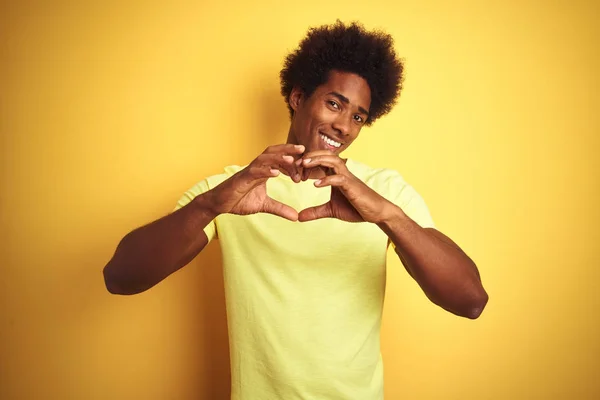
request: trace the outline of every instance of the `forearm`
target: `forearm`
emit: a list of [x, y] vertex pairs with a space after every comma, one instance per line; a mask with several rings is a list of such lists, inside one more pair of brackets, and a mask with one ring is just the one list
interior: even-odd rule
[[431, 301], [454, 314], [473, 319], [480, 315], [488, 300], [488, 296], [482, 285], [477, 267], [471, 259], [450, 239], [436, 230], [422, 228], [405, 214], [399, 207], [391, 205], [384, 220], [377, 225], [385, 232], [396, 247], [396, 252], [410, 274], [417, 282]]
[[114, 255], [104, 269], [104, 277], [107, 288], [111, 293], [128, 295], [143, 292], [156, 284], [191, 261], [208, 243], [208, 239], [203, 230], [216, 216], [211, 203], [211, 196], [208, 192], [197, 197], [186, 206], [156, 221], [132, 231], [123, 238], [119, 244]]

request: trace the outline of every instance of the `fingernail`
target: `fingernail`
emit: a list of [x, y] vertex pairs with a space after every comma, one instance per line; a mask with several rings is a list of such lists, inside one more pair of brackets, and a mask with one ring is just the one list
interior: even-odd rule
[[309, 158], [305, 159], [302, 161], [306, 164], [310, 163], [311, 159]]
[[302, 145], [295, 145], [295, 148], [299, 150], [303, 150], [304, 148], [304, 146]]
[[319, 185], [321, 182], [320, 178], [319, 180], [316, 180], [314, 184], [317, 185]]

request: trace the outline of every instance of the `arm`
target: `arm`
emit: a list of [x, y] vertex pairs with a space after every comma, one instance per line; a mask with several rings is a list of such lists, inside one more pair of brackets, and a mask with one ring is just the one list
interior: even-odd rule
[[390, 240], [394, 243], [396, 252], [410, 274], [417, 282], [431, 301], [446, 310], [460, 316], [475, 319], [481, 314], [488, 300], [488, 296], [482, 285], [478, 270], [474, 262], [449, 238], [434, 228], [422, 228], [412, 220], [398, 207], [389, 202], [387, 209], [383, 214], [382, 221], [377, 224], [388, 236]]
[[142, 292], [152, 287], [191, 261], [208, 244], [208, 239], [203, 230], [217, 215], [212, 204], [210, 191], [198, 196], [187, 205], [169, 215], [131, 232], [124, 237], [119, 244], [114, 255], [105, 267], [103, 271], [105, 283], [109, 292], [115, 294], [129, 295]]
[[394, 244], [398, 255], [409, 273], [417, 282], [431, 301], [450, 312], [460, 316], [475, 319], [481, 314], [488, 300], [488, 296], [482, 285], [477, 268], [471, 259], [450, 239], [437, 230], [430, 228], [422, 228], [405, 214], [402, 209], [380, 195], [348, 171], [343, 160], [336, 155], [319, 152], [308, 153], [303, 161], [305, 168], [327, 167], [327, 176], [315, 182], [315, 186], [322, 187], [331, 186], [331, 199], [328, 203], [303, 210], [299, 214], [299, 221], [308, 221], [320, 218], [336, 218], [351, 222], [369, 222], [377, 224]]
[[208, 239], [203, 230], [210, 222], [220, 214], [229, 213], [241, 215], [247, 215], [261, 212], [274, 214], [295, 221], [299, 217], [295, 210], [267, 196], [266, 181], [284, 171], [299, 182], [301, 169], [295, 161], [304, 150], [303, 146], [286, 145], [270, 146], [246, 167], [216, 187], [196, 197], [187, 205], [169, 215], [131, 232], [121, 240], [112, 258], [104, 268], [103, 273], [106, 286], [110, 293], [128, 295], [140, 293], [152, 287], [191, 261], [208, 244]]

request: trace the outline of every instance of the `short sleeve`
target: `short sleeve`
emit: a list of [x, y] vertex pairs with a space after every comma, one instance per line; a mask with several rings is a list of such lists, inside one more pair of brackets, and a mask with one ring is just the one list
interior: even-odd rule
[[423, 228], [436, 228], [427, 205], [422, 197], [412, 186], [406, 184], [400, 193], [395, 203], [403, 210], [405, 214]]
[[379, 188], [378, 192], [384, 197], [402, 209], [405, 214], [423, 228], [435, 228], [434, 223], [424, 199], [420, 195], [412, 186], [408, 184], [398, 172], [390, 169], [379, 170], [377, 178]]
[[[184, 193], [177, 203], [173, 211], [174, 212], [190, 203], [194, 198], [203, 193], [207, 192], [210, 188], [207, 180], [205, 179], [195, 185]], [[207, 237], [209, 242], [213, 239], [218, 238], [216, 226], [214, 219], [203, 229]]]

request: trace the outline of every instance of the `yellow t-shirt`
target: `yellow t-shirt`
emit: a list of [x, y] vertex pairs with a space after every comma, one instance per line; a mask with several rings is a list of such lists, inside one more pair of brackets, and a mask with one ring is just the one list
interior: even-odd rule
[[[246, 216], [224, 214], [219, 216], [204, 229], [210, 241], [218, 237], [222, 250], [231, 360], [232, 400], [347, 399], [373, 400], [383, 398], [383, 368], [380, 350], [380, 330], [386, 279], [386, 255], [388, 238], [377, 225], [369, 223], [349, 223], [334, 219], [323, 219], [304, 223], [292, 222], [270, 214], [257, 214]], [[422, 227], [434, 227], [427, 207], [420, 195], [395, 171], [388, 169], [374, 169], [348, 158], [346, 166], [352, 173], [384, 197], [401, 207], [405, 213]], [[295, 183], [285, 174], [267, 180], [267, 192], [269, 196], [298, 210], [325, 203], [330, 199], [331, 187], [315, 188], [312, 180]], [[184, 206], [196, 196], [214, 187], [244, 167], [230, 165], [223, 174], [208, 177], [187, 191], [177, 204], [177, 208]]]

